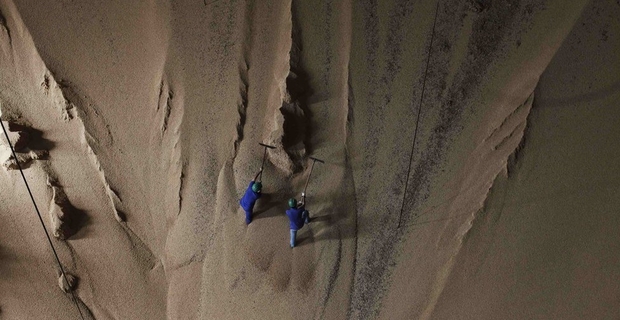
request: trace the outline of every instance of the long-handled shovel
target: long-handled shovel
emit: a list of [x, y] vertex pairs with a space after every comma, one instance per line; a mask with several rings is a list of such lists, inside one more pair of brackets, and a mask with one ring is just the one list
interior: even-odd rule
[[[317, 162], [317, 161], [324, 164], [324, 161], [320, 159], [314, 157], [310, 157], [313, 161], [311, 168], [311, 170], [309, 174], [305, 185], [304, 190], [302, 194], [302, 197], [304, 205], [306, 204], [305, 197], [306, 192], [310, 179], [310, 177], [312, 173], [315, 162]], [[308, 221], [310, 219], [309, 215], [308, 217]]]
[[[260, 143], [258, 144], [264, 147], [264, 153], [262, 162], [261, 167], [262, 168], [264, 168], [264, 164], [266, 159], [266, 156], [267, 148], [274, 149], [277, 147], [269, 145], [262, 143]], [[259, 181], [263, 180], [262, 179], [262, 172], [261, 170]]]

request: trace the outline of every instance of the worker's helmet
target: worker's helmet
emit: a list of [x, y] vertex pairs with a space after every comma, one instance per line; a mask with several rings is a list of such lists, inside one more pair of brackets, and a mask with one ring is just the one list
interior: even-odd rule
[[260, 182], [255, 182], [252, 186], [252, 190], [257, 193], [261, 191], [262, 187], [262, 183]]
[[291, 198], [288, 200], [288, 204], [290, 208], [293, 208], [297, 206], [297, 200], [295, 198]]

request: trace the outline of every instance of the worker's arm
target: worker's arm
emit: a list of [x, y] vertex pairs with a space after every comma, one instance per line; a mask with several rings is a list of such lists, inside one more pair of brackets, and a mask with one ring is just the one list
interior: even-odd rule
[[304, 192], [302, 192], [301, 200], [300, 203], [300, 207], [306, 206], [305, 205], [305, 197], [306, 197]]
[[262, 166], [261, 168], [252, 180], [253, 181], [255, 181], [263, 170]]

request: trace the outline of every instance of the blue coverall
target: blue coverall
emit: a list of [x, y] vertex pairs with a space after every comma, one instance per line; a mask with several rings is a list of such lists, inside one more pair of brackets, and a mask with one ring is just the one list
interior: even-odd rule
[[305, 223], [308, 223], [309, 212], [305, 209], [304, 205], [300, 207], [290, 208], [286, 210], [286, 214], [290, 221], [290, 245], [292, 249], [295, 245], [297, 231], [303, 227]]
[[261, 196], [261, 192], [255, 192], [251, 189], [255, 182], [251, 181], [243, 197], [241, 198], [240, 203], [241, 207], [245, 210], [246, 216], [246, 224], [251, 223], [252, 219], [252, 214], [254, 206], [256, 202]]

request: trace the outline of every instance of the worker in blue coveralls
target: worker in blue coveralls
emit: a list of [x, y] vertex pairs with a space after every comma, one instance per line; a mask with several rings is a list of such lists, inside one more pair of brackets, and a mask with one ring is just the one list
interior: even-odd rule
[[261, 167], [259, 171], [256, 175], [251, 181], [243, 197], [241, 198], [240, 203], [241, 207], [245, 210], [246, 218], [246, 224], [250, 224], [252, 220], [252, 215], [253, 209], [257, 200], [261, 197], [261, 193], [262, 185], [261, 181], [256, 181], [261, 175], [263, 168]]
[[302, 193], [302, 200], [298, 203], [296, 199], [294, 198], [289, 199], [288, 202], [289, 209], [286, 210], [286, 214], [290, 221], [290, 244], [291, 248], [295, 247], [297, 231], [302, 228], [305, 224], [309, 223], [309, 212], [305, 208], [305, 195], [306, 194]]

